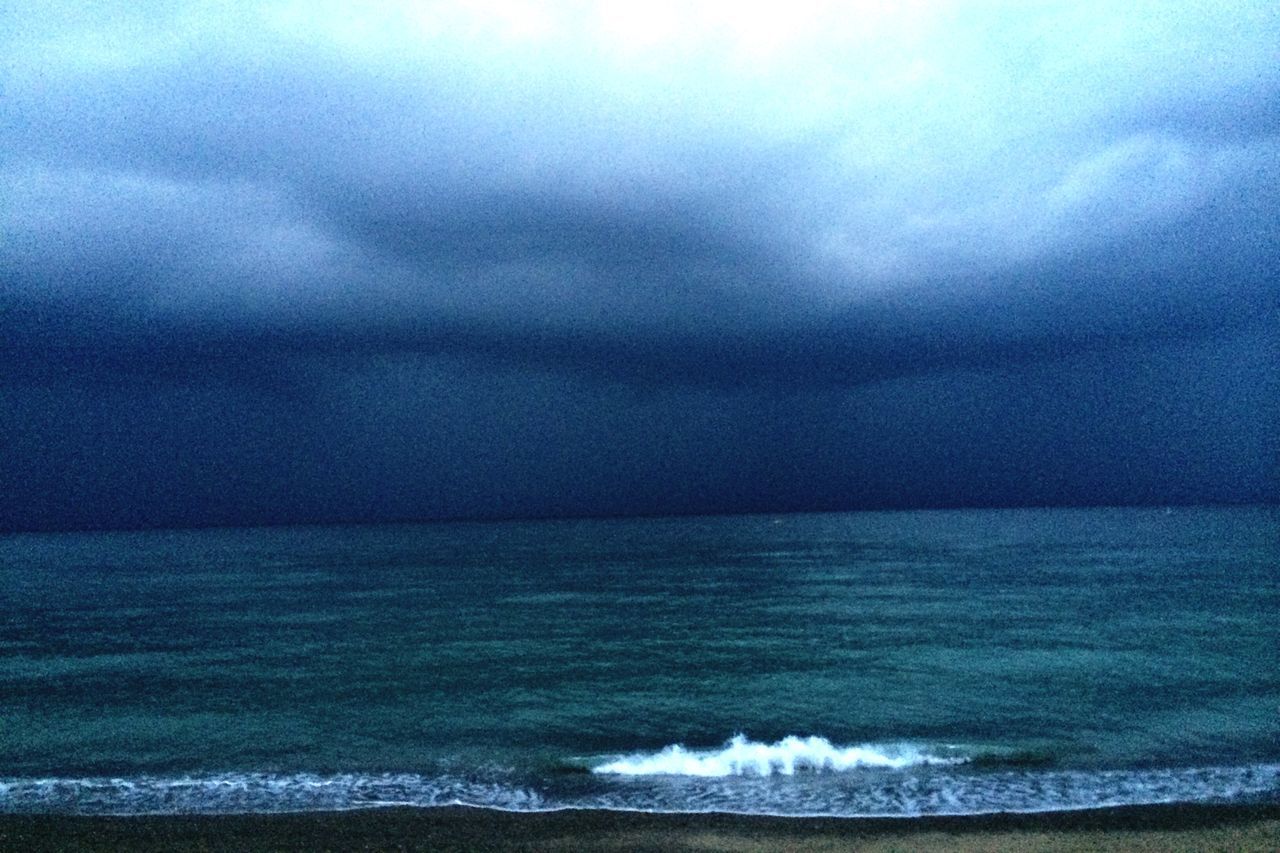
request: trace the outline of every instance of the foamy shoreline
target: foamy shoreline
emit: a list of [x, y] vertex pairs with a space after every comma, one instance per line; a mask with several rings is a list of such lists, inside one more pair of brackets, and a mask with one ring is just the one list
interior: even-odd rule
[[1280, 803], [1252, 805], [1160, 805], [1067, 812], [919, 818], [784, 818], [719, 814], [658, 814], [581, 810], [521, 814], [468, 807], [402, 808], [264, 815], [97, 817], [54, 815], [0, 815], [0, 850], [313, 850], [317, 849], [480, 850], [878, 850], [882, 849], [951, 850], [1199, 849], [1272, 850], [1280, 846]]

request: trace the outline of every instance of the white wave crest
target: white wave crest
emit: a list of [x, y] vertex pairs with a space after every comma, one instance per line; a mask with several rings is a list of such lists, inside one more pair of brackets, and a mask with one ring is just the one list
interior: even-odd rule
[[680, 745], [671, 745], [656, 753], [625, 756], [593, 768], [593, 773], [641, 776], [648, 775], [672, 775], [710, 777], [722, 777], [734, 775], [792, 775], [798, 770], [827, 771], [844, 771], [862, 768], [886, 768], [893, 769], [932, 764], [946, 765], [963, 763], [968, 759], [930, 754], [910, 744], [838, 746], [819, 736], [802, 737], [788, 736], [773, 744], [754, 742], [739, 734], [718, 750], [689, 750]]

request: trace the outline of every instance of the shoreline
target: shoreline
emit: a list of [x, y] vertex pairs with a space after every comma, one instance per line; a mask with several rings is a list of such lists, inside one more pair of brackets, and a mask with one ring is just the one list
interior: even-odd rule
[[389, 807], [343, 811], [264, 814], [107, 816], [0, 814], [0, 850], [559, 850], [890, 850], [1016, 850], [1137, 849], [1164, 850], [1280, 850], [1280, 802], [1242, 805], [1170, 804], [1113, 807], [1071, 811], [918, 817], [784, 817], [714, 813], [658, 813], [594, 810], [513, 812], [467, 806]]

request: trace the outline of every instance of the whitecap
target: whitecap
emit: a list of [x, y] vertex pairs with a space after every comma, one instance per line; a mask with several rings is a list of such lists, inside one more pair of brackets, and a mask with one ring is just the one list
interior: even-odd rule
[[838, 746], [821, 736], [788, 736], [774, 743], [756, 742], [739, 733], [718, 750], [691, 750], [679, 745], [671, 745], [655, 753], [640, 753], [616, 758], [593, 768], [594, 773], [638, 776], [663, 775], [714, 777], [745, 775], [793, 775], [799, 770], [840, 772], [864, 768], [898, 769], [917, 766], [958, 764], [967, 761], [966, 757], [937, 755], [913, 744], [866, 744], [854, 746]]

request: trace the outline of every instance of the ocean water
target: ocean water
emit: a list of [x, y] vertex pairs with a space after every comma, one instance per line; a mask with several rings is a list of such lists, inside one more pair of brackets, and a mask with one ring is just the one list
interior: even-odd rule
[[1280, 511], [1275, 508], [968, 511], [0, 536], [0, 811], [106, 813], [279, 811], [463, 803], [522, 811], [572, 807], [822, 815], [910, 815], [1052, 810], [1151, 802], [1280, 801]]

